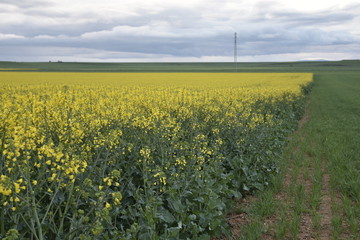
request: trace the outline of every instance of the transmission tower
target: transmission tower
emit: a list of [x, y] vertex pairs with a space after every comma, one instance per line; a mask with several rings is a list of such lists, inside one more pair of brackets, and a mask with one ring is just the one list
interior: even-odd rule
[[237, 72], [237, 34], [235, 31], [234, 38], [234, 72]]

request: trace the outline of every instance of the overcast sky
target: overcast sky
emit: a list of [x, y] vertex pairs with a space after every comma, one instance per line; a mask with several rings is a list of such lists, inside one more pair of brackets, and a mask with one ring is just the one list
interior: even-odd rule
[[329, 60], [360, 59], [360, 2], [356, 0], [280, 0], [269, 1], [249, 0], [0, 0], [0, 60], [21, 61], [99, 61], [104, 62], [197, 61], [233, 61], [234, 47], [234, 31], [238, 36], [238, 61], [288, 61], [325, 59]]

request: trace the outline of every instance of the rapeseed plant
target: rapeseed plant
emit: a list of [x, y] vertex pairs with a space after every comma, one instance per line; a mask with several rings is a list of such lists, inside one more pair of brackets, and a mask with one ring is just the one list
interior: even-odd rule
[[[266, 158], [269, 151], [279, 147], [268, 139], [281, 138], [284, 131], [276, 130], [293, 120], [292, 116], [303, 96], [301, 89], [312, 81], [312, 74], [285, 73], [281, 74], [173, 73], [50, 73], [0, 72], [0, 79], [0, 160], [0, 186], [1, 236], [15, 226], [23, 238], [73, 238], [80, 236], [94, 239], [113, 238], [136, 238], [154, 236], [168, 237], [172, 234], [186, 238], [190, 232], [199, 236], [215, 230], [222, 225], [218, 223], [225, 211], [221, 198], [240, 195], [235, 193], [263, 183], [267, 176], [255, 172], [272, 172], [272, 162]], [[214, 213], [206, 218], [197, 208]]]

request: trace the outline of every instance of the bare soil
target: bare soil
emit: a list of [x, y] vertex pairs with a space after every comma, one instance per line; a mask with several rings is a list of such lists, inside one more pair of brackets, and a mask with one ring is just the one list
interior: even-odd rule
[[320, 239], [330, 239], [331, 233], [331, 224], [332, 214], [331, 205], [330, 184], [330, 175], [327, 173], [326, 168], [326, 160], [324, 156], [323, 158], [323, 164], [322, 169], [323, 173], [322, 184], [321, 195], [322, 195], [321, 199], [321, 203], [319, 209], [319, 213], [321, 217], [321, 227], [319, 235]]

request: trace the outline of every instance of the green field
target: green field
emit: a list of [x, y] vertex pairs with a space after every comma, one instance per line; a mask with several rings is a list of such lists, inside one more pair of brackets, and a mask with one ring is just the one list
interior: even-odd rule
[[[281, 167], [280, 174], [273, 178], [272, 184], [265, 191], [256, 193], [246, 201], [234, 202], [232, 209], [229, 213], [229, 221], [232, 227], [232, 239], [360, 239], [360, 61], [349, 61], [319, 62], [247, 63], [238, 63], [238, 72], [314, 72], [314, 83], [311, 92], [307, 98], [307, 107], [299, 128], [291, 137], [278, 163]], [[0, 62], [0, 69], [19, 69], [10, 71], [21, 71], [21, 69], [36, 69], [42, 72], [161, 72], [234, 72], [234, 63], [228, 63], [50, 63], [26, 63]], [[243, 219], [237, 222], [233, 219]]]
[[234, 239], [360, 239], [360, 106], [360, 65], [355, 66], [355, 62], [346, 62], [322, 63], [325, 64], [333, 64], [335, 68], [329, 68], [318, 63], [308, 67], [313, 70], [315, 75], [313, 88], [308, 100], [308, 104], [301, 128], [292, 137], [281, 161], [283, 160], [282, 175], [274, 180], [274, 185], [267, 191], [258, 194], [255, 199], [247, 207], [239, 203], [234, 210], [241, 216], [246, 216], [249, 221], [240, 228], [241, 234], [234, 234]]
[[[64, 62], [60, 63], [56, 62], [45, 62], [41, 63], [23, 62], [0, 62], [0, 68], [23, 68], [27, 69], [31, 68], [46, 72], [57, 72], [61, 71], [70, 72], [234, 72], [235, 68], [234, 63], [78, 63]], [[359, 71], [360, 61], [352, 60], [343, 60], [345, 61], [323, 62], [275, 62], [253, 63], [242, 63], [240, 61], [237, 65], [237, 71], [240, 72], [314, 72], [355, 71], [355, 72]]]

